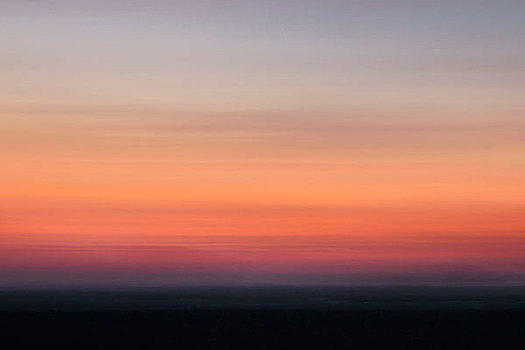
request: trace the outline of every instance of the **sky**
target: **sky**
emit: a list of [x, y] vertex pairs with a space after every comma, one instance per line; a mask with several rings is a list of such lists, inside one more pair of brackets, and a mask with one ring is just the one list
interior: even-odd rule
[[308, 0], [174, 0], [56, 1], [0, 0], [0, 288], [215, 285], [334, 284], [525, 284], [525, 43], [524, 1]]

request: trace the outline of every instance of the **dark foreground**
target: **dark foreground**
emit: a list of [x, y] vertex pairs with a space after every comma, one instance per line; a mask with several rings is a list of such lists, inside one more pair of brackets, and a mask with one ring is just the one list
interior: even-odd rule
[[42, 292], [38, 293], [0, 292], [0, 338], [6, 349], [29, 348], [43, 348], [49, 345], [68, 348], [117, 349], [135, 348], [150, 349], [164, 348], [199, 349], [274, 349], [278, 348], [297, 349], [305, 348], [332, 349], [372, 348], [465, 349], [487, 348], [502, 349], [525, 349], [525, 310], [522, 290], [484, 291], [432, 290], [298, 290], [195, 290], [141, 293], [137, 292]]
[[47, 345], [66, 346], [73, 349], [83, 345], [94, 349], [129, 348], [157, 349], [172, 346], [187, 349], [201, 348], [216, 349], [243, 348], [248, 349], [264, 349], [285, 348], [296, 349], [307, 346], [323, 349], [341, 349], [379, 347], [386, 348], [463, 349], [474, 349], [479, 347], [499, 349], [523, 349], [525, 333], [525, 312], [423, 312], [321, 311], [295, 310], [281, 311], [259, 310], [217, 310], [213, 311], [141, 312], [10, 312], [1, 314], [1, 328], [0, 335], [4, 344], [9, 344], [9, 349], [32, 347], [40, 348]]

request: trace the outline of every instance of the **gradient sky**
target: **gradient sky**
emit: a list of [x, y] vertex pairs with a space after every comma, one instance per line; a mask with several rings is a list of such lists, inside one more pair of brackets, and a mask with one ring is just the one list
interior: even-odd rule
[[515, 283], [525, 284], [525, 1], [337, 0], [233, 0], [53, 1], [1, 0], [0, 13], [0, 288], [23, 286], [101, 286], [207, 284]]

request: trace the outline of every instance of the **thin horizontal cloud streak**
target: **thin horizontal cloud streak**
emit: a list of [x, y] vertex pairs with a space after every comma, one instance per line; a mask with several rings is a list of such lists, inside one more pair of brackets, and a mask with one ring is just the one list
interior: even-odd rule
[[[410, 238], [395, 241], [379, 239], [372, 243], [365, 237], [344, 239], [333, 237], [331, 243], [326, 243], [327, 238], [314, 237], [309, 239], [283, 236], [278, 238], [246, 238], [232, 237], [228, 239], [218, 238], [210, 244], [196, 241], [171, 245], [81, 245], [27, 246], [17, 249], [12, 247], [4, 252], [2, 260], [5, 275], [14, 268], [23, 275], [39, 271], [44, 274], [67, 275], [71, 270], [81, 274], [127, 276], [128, 282], [147, 283], [149, 274], [150, 281], [160, 278], [167, 285], [179, 283], [189, 276], [200, 283], [217, 282], [216, 277], [230, 278], [236, 275], [241, 281], [252, 276], [273, 275], [273, 283], [283, 283], [290, 277], [305, 281], [323, 281], [330, 283], [346, 283], [372, 276], [376, 279], [400, 283], [425, 280], [436, 282], [451, 280], [491, 283], [495, 280], [501, 283], [519, 280], [525, 262], [521, 253], [524, 243], [522, 237], [501, 242], [499, 235], [480, 239], [453, 238], [447, 241], [439, 237], [414, 239]], [[308, 273], [304, 275], [294, 272], [298, 268], [308, 268]], [[25, 260], [18, 260], [20, 249], [24, 252]], [[63, 261], [70, 261], [67, 268], [63, 266]], [[504, 263], [500, 261], [502, 255], [506, 256]], [[209, 265], [210, 260], [214, 262], [214, 267]], [[101, 274], [99, 268], [107, 271]]]
[[[122, 148], [136, 144], [146, 148], [157, 148], [168, 155], [171, 147], [175, 152], [182, 146], [191, 153], [212, 147], [216, 150], [226, 146], [224, 151], [228, 152], [237, 145], [243, 145], [244, 152], [251, 150], [264, 156], [264, 149], [271, 155], [276, 148], [293, 156], [295, 150], [300, 151], [309, 143], [313, 152], [320, 151], [326, 155], [332, 153], [337, 156], [348, 150], [355, 151], [386, 147], [401, 150], [411, 147], [440, 147], [445, 150], [455, 147], [471, 148], [481, 144], [503, 147], [523, 148], [521, 135], [525, 129], [525, 125], [517, 113], [508, 117], [488, 117], [474, 118], [470, 115], [460, 118], [450, 119], [435, 112], [392, 116], [388, 118], [356, 112], [346, 114], [321, 111], [317, 114], [296, 112], [233, 112], [229, 114], [191, 113], [142, 113], [132, 112], [132, 118], [126, 110], [111, 109], [100, 111], [64, 111], [58, 115], [64, 115], [54, 122], [48, 121], [37, 130], [28, 133], [23, 123], [13, 122], [6, 125], [5, 144], [41, 140], [45, 149], [46, 141], [59, 136], [65, 149], [72, 147], [72, 141], [80, 147], [86, 146]], [[60, 153], [60, 142], [54, 146]]]

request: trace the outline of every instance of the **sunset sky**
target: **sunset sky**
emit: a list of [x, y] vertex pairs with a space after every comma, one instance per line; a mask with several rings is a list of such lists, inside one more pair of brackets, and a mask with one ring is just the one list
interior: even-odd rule
[[520, 0], [325, 0], [125, 0], [81, 0], [57, 1], [1, 0], [0, 13], [0, 289], [16, 287], [127, 286], [427, 283], [448, 284], [525, 284], [525, 2]]

